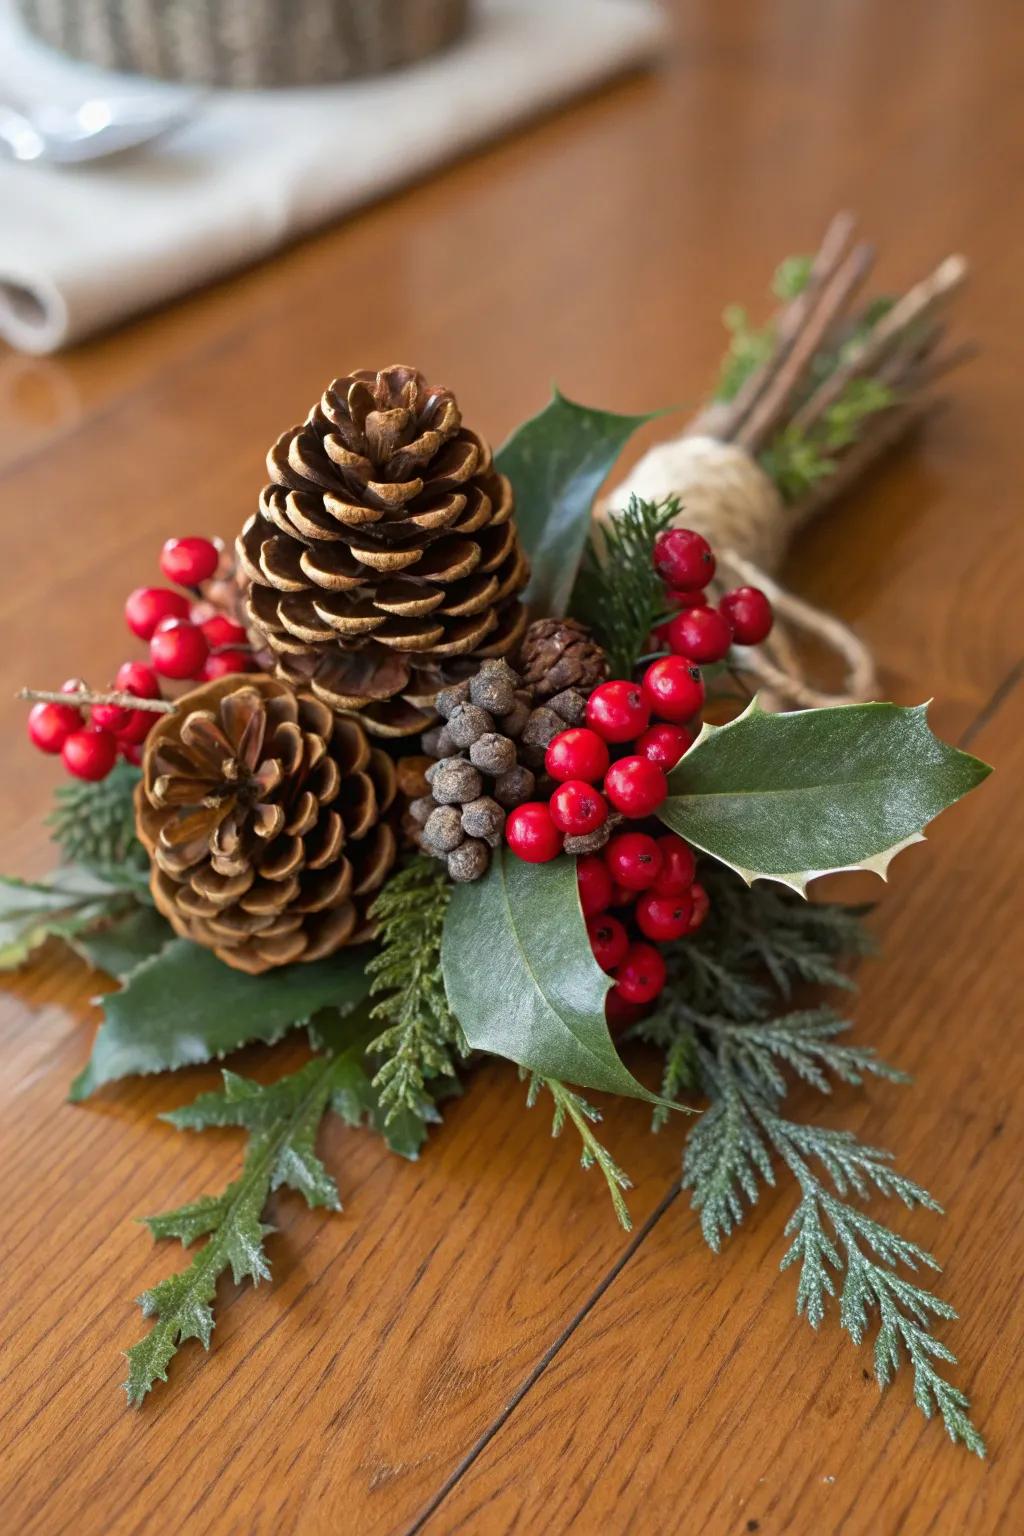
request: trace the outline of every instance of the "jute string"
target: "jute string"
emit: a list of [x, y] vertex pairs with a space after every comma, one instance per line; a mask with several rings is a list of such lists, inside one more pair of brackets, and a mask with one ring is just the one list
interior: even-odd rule
[[[707, 436], [690, 436], [657, 445], [640, 460], [628, 477], [598, 508], [598, 517], [614, 517], [628, 502], [631, 494], [656, 502], [674, 494], [682, 505], [678, 524], [702, 533], [714, 547], [718, 561], [717, 579], [761, 588], [775, 608], [775, 623], [768, 639], [759, 648], [741, 648], [741, 668], [753, 676], [769, 696], [764, 702], [780, 702], [806, 708], [839, 705], [877, 697], [877, 681], [872, 656], [861, 640], [841, 621], [786, 591], [775, 579], [791, 535], [804, 519], [799, 508], [787, 508], [772, 481], [742, 447]], [[840, 693], [825, 692], [812, 685], [797, 651], [794, 634], [802, 630], [836, 652], [845, 664], [845, 684]]]

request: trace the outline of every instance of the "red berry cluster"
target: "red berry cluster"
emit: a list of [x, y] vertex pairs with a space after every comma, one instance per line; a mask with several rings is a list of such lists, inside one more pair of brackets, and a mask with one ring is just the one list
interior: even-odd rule
[[773, 613], [769, 598], [758, 588], [743, 586], [724, 593], [715, 609], [709, 605], [705, 590], [715, 573], [716, 559], [706, 539], [692, 530], [673, 528], [660, 534], [653, 549], [656, 568], [666, 584], [666, 600], [680, 611], [656, 631], [655, 640], [672, 652], [704, 665], [722, 661], [733, 643], [748, 646], [760, 644], [772, 629]]
[[[112, 690], [147, 699], [161, 698], [161, 680], [208, 681], [233, 673], [251, 671], [255, 665], [244, 627], [199, 598], [199, 586], [216, 574], [222, 557], [218, 545], [202, 536], [167, 540], [160, 554], [160, 566], [164, 577], [189, 591], [176, 591], [169, 587], [137, 588], [125, 603], [125, 618], [131, 632], [149, 643], [149, 664], [126, 661], [118, 671]], [[87, 709], [71, 703], [40, 702], [34, 705], [27, 720], [30, 739], [42, 751], [61, 755], [67, 771], [75, 777], [93, 781], [105, 778], [120, 756], [138, 765], [144, 739], [159, 717], [155, 711], [135, 710], [113, 702], [96, 703]], [[73, 678], [60, 691], [74, 694], [86, 691], [84, 682]]]
[[[699, 669], [683, 658], [669, 655], [649, 665], [640, 684], [615, 679], [597, 686], [587, 702], [586, 724], [557, 734], [547, 748], [544, 768], [557, 785], [547, 802], [534, 801], [515, 808], [506, 819], [505, 836], [512, 851], [527, 862], [546, 862], [561, 853], [565, 836], [585, 836], [603, 825], [613, 810], [626, 820], [641, 821], [655, 813], [668, 794], [667, 774], [692, 744], [705, 693]], [[583, 909], [597, 962], [616, 978], [610, 1005], [651, 1003], [665, 983], [665, 963], [653, 945], [681, 938], [702, 922], [707, 902], [694, 882], [694, 857], [687, 844], [673, 834], [654, 835], [638, 830], [613, 835], [602, 853], [581, 857], [577, 867]], [[626, 922], [631, 921], [644, 939], [631, 939]], [[621, 917], [611, 916], [611, 907], [626, 908]]]

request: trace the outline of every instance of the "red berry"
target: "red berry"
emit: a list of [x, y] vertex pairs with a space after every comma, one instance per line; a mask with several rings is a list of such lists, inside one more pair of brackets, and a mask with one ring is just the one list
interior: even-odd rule
[[117, 743], [113, 735], [107, 730], [90, 727], [75, 731], [66, 738], [62, 750], [62, 759], [69, 773], [78, 778], [90, 781], [97, 781], [106, 777], [115, 764], [118, 753]]
[[48, 702], [38, 702], [30, 709], [27, 725], [29, 737], [35, 746], [43, 752], [53, 754], [59, 753], [70, 735], [81, 730], [82, 720], [78, 710], [71, 706]]
[[629, 946], [629, 938], [626, 929], [618, 919], [606, 913], [590, 918], [587, 924], [587, 929], [594, 958], [601, 969], [609, 973], [613, 972], [625, 959]]
[[709, 664], [722, 660], [727, 654], [733, 638], [729, 623], [718, 610], [710, 608], [696, 608], [681, 611], [669, 624], [669, 646], [676, 654], [698, 663]]
[[605, 1003], [605, 1016], [610, 1032], [614, 1035], [620, 1035], [649, 1011], [648, 1006], [627, 1002], [616, 986], [608, 992]]
[[208, 647], [201, 630], [187, 619], [173, 618], [162, 621], [150, 640], [150, 657], [154, 670], [162, 676], [174, 679], [193, 679], [198, 677], [207, 659]]
[[636, 746], [641, 754], [665, 772], [671, 771], [695, 740], [694, 732], [686, 727], [664, 723], [652, 725], [638, 740]]
[[668, 791], [667, 779], [661, 768], [644, 756], [635, 755], [621, 758], [610, 766], [604, 781], [604, 792], [615, 808], [627, 817], [635, 819], [650, 815], [666, 798]]
[[708, 914], [710, 903], [707, 891], [699, 882], [695, 882], [691, 888], [692, 912], [688, 932], [692, 933], [698, 930], [704, 922]]
[[183, 586], [193, 587], [210, 578], [216, 571], [220, 558], [218, 548], [208, 539], [197, 536], [166, 540], [160, 555], [160, 567], [166, 578]]
[[736, 643], [749, 646], [760, 644], [771, 631], [774, 616], [772, 606], [767, 596], [758, 588], [746, 586], [737, 588], [724, 594], [718, 605], [719, 610], [729, 625]]
[[123, 747], [140, 744], [146, 737], [159, 718], [158, 713], [144, 710], [131, 710], [129, 714], [129, 718], [125, 725], [115, 733], [119, 744]]
[[75, 694], [86, 690], [87, 686], [84, 680], [76, 677], [77, 678], [71, 678], [62, 683], [60, 690], [62, 693]]
[[560, 783], [571, 779], [597, 783], [608, 769], [609, 753], [604, 740], [595, 731], [585, 728], [571, 728], [556, 735], [548, 746], [545, 758], [545, 767], [548, 774]]
[[577, 881], [581, 906], [584, 916], [591, 917], [606, 910], [612, 904], [613, 884], [608, 868], [603, 859], [598, 854], [589, 854], [577, 859]]
[[669, 588], [665, 592], [666, 601], [674, 607], [681, 609], [688, 609], [708, 606], [707, 594], [701, 589], [680, 590]]
[[622, 963], [615, 972], [616, 989], [624, 1002], [638, 1004], [650, 1003], [660, 992], [666, 981], [666, 968], [664, 960], [658, 951], [651, 945], [638, 942], [631, 944]]
[[528, 802], [514, 809], [508, 816], [505, 826], [505, 837], [510, 848], [519, 858], [532, 863], [548, 862], [557, 856], [562, 846], [562, 835], [553, 822], [548, 805], [542, 802]]
[[695, 878], [696, 862], [694, 852], [686, 842], [675, 834], [669, 833], [657, 839], [662, 861], [660, 872], [653, 889], [660, 896], [681, 896], [689, 892]]
[[136, 661], [130, 661], [123, 664], [116, 673], [115, 684], [117, 689], [131, 693], [140, 698], [159, 698], [161, 694], [159, 681], [153, 669], [144, 663]]
[[196, 616], [202, 612], [202, 605], [193, 605], [190, 616], [193, 622], [199, 623], [210, 649], [247, 644], [247, 633], [244, 627], [221, 613], [204, 619]]
[[607, 819], [608, 811], [607, 803], [598, 789], [582, 780], [569, 780], [557, 787], [551, 797], [549, 804], [552, 820], [557, 828], [564, 833], [575, 836], [585, 835], [597, 829]]
[[237, 673], [244, 673], [253, 669], [252, 653], [236, 649], [226, 649], [209, 656], [203, 667], [201, 675], [204, 681], [212, 681], [222, 677]]
[[104, 703], [93, 706], [91, 713], [91, 720], [94, 725], [117, 734], [128, 726], [135, 711], [114, 703]]
[[715, 574], [716, 562], [710, 545], [700, 534], [691, 530], [674, 528], [659, 534], [654, 547], [654, 561], [657, 569], [668, 584], [675, 588], [701, 588], [707, 585]]
[[134, 766], [141, 766], [143, 758], [142, 746], [132, 743], [120, 744], [120, 749], [122, 757], [128, 762]]
[[610, 840], [605, 850], [605, 860], [614, 881], [631, 893], [652, 887], [661, 872], [662, 855], [660, 849], [654, 838], [644, 833], [619, 833]]
[[587, 702], [586, 717], [588, 726], [607, 743], [622, 743], [631, 741], [645, 729], [649, 722], [649, 708], [639, 687], [634, 683], [623, 680], [612, 680], [599, 685], [591, 694]]
[[129, 628], [143, 640], [150, 640], [161, 621], [168, 619], [186, 619], [189, 612], [189, 601], [183, 594], [164, 588], [139, 588], [131, 592], [125, 604], [125, 618]]
[[651, 664], [644, 676], [642, 686], [644, 695], [653, 713], [663, 719], [676, 723], [684, 722], [698, 713], [703, 706], [705, 694], [699, 668], [679, 655], [660, 658]]
[[678, 939], [688, 932], [692, 915], [693, 905], [689, 890], [680, 895], [660, 895], [655, 891], [644, 892], [638, 899], [635, 911], [637, 925], [646, 937], [656, 942], [663, 943]]

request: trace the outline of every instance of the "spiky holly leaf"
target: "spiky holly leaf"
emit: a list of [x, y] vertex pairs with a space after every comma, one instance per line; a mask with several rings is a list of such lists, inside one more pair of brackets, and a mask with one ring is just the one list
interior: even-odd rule
[[122, 989], [103, 998], [105, 1018], [95, 1038], [91, 1059], [70, 1087], [73, 1102], [85, 1098], [103, 1084], [132, 1074], [145, 1074], [218, 1059], [248, 1042], [274, 1043], [291, 1027], [306, 1023], [315, 1012], [327, 1006], [350, 1007], [365, 997], [368, 984], [364, 974], [366, 951], [349, 950], [319, 962], [286, 966], [255, 977], [228, 967], [211, 952], [179, 938], [130, 973]]
[[48, 937], [58, 937], [70, 942], [98, 926], [137, 910], [138, 903], [122, 881], [91, 870], [74, 866], [63, 866], [45, 881], [33, 883], [0, 876], [0, 970], [17, 969]]
[[566, 612], [590, 527], [590, 506], [632, 432], [658, 415], [628, 416], [592, 409], [567, 399], [556, 389], [548, 406], [517, 429], [495, 456], [496, 467], [510, 478], [515, 495], [517, 521], [521, 543], [531, 562], [531, 578], [524, 597], [535, 613], [558, 617]]
[[497, 849], [487, 875], [479, 882], [454, 887], [446, 917], [440, 962], [449, 1002], [471, 1048], [493, 1052], [543, 1076], [581, 1086], [658, 1102], [654, 1096], [627, 1071], [616, 1051], [605, 1021], [604, 1004], [612, 982], [593, 959], [578, 896], [575, 861], [564, 856], [542, 866], [525, 863], [505, 849]]
[[755, 699], [738, 719], [723, 727], [708, 726], [669, 777], [670, 795], [658, 812], [661, 821], [688, 841], [737, 871], [747, 883], [769, 877], [803, 893], [809, 881], [825, 873], [862, 868], [885, 876], [889, 862], [900, 850], [920, 840], [928, 822], [987, 777], [989, 766], [935, 738], [926, 721], [926, 705], [911, 707], [872, 703], [781, 714], [766, 714]]

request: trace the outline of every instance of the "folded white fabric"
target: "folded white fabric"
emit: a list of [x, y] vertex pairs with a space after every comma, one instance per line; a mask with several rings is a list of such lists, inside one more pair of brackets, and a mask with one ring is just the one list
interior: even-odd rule
[[[254, 260], [570, 96], [653, 56], [664, 38], [664, 19], [650, 0], [482, 0], [470, 37], [449, 52], [409, 69], [376, 79], [302, 91], [216, 92], [205, 99], [195, 120], [168, 140], [109, 162], [71, 168], [0, 163], [0, 334], [19, 350], [53, 352], [123, 318]], [[18, 28], [4, 2], [0, 12], [0, 99], [72, 102], [100, 94], [166, 93], [173, 88], [75, 65], [33, 44]]]

